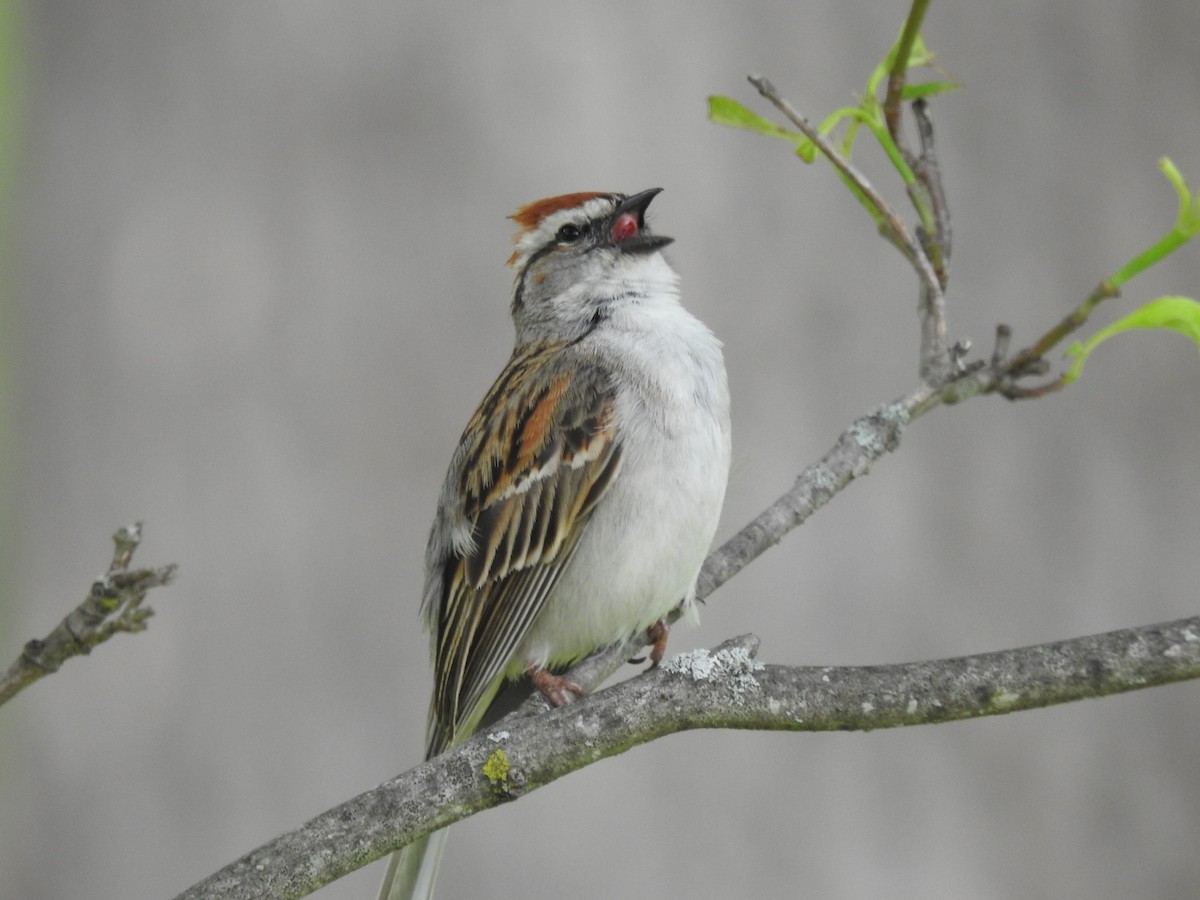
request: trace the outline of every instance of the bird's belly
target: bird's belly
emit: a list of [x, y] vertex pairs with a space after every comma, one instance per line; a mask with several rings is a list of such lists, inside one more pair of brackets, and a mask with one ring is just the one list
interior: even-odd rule
[[716, 529], [724, 496], [729, 464], [728, 432], [713, 421], [683, 432], [689, 437], [665, 442], [656, 455], [627, 457], [617, 478], [594, 513], [574, 555], [513, 658], [513, 668], [534, 664], [555, 666], [571, 662], [599, 648], [649, 627], [685, 599], [691, 601], [696, 579]]

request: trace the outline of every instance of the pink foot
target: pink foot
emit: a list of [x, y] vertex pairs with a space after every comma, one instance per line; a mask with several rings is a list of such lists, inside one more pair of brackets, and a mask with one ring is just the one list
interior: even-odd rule
[[660, 619], [648, 629], [648, 636], [653, 645], [649, 656], [651, 669], [658, 667], [664, 655], [669, 635], [669, 626], [665, 619]]
[[[648, 628], [646, 633], [647, 641], [651, 646], [651, 651], [648, 655], [651, 664], [647, 669], [653, 669], [658, 667], [664, 655], [669, 633], [669, 626], [665, 619], [660, 619]], [[647, 657], [638, 657], [627, 660], [631, 664], [639, 664], [645, 661]]]
[[557, 707], [571, 702], [576, 697], [582, 697], [586, 693], [584, 689], [570, 680], [555, 674], [541, 666], [533, 665], [527, 670], [535, 687], [543, 694], [551, 705]]

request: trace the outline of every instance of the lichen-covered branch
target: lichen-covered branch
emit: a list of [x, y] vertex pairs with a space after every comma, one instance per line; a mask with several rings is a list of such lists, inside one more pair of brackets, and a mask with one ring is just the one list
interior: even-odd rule
[[809, 731], [877, 729], [1003, 714], [1200, 677], [1200, 616], [1171, 622], [992, 653], [923, 662], [875, 666], [765, 666], [754, 660], [759, 640], [747, 634], [710, 651], [694, 651], [671, 659], [660, 668], [543, 715], [504, 720], [466, 743], [332, 809], [250, 853], [181, 894], [177, 900], [216, 900], [257, 896], [300, 897], [416, 839], [477, 812], [517, 798], [584, 766], [668, 734], [698, 728]]
[[69, 658], [90, 653], [91, 649], [119, 632], [135, 633], [145, 630], [153, 609], [142, 605], [148, 590], [171, 583], [177, 568], [174, 564], [158, 568], [129, 569], [129, 564], [141, 538], [141, 522], [120, 529], [113, 535], [114, 555], [107, 571], [93, 583], [87, 597], [76, 607], [43, 639], [29, 641], [15, 661], [0, 679], [0, 706], [30, 684], [55, 671]]

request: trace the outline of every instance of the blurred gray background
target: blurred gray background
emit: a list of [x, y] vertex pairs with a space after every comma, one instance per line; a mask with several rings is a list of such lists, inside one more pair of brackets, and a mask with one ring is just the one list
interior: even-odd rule
[[[0, 898], [167, 898], [252, 847], [418, 762], [430, 676], [417, 614], [424, 538], [446, 462], [465, 420], [509, 353], [509, 213], [523, 202], [568, 190], [667, 188], [651, 212], [683, 277], [687, 304], [724, 339], [734, 398], [735, 462], [721, 538], [773, 499], [857, 415], [904, 392], [915, 380], [915, 279], [825, 166], [803, 167], [785, 145], [706, 124], [704, 96], [729, 93], [763, 110], [744, 74], [767, 73], [812, 119], [853, 101], [900, 27], [904, 3], [397, 3], [151, 3], [144, 0], [60, 0], [27, 6], [23, 128], [8, 306], [10, 567], [0, 605], [0, 664], [55, 625], [107, 563], [114, 528], [143, 518], [142, 564], [181, 563], [179, 584], [151, 597], [157, 614], [147, 635], [117, 638], [0, 709]], [[444, 897], [1193, 898], [1200, 889], [1200, 686], [1187, 684], [1010, 717], [868, 734], [690, 733], [655, 742], [455, 828], [442, 872]], [[1134, 334], [1103, 347], [1068, 393], [1023, 405], [988, 397], [920, 419], [896, 453], [709, 601], [700, 630], [675, 632], [673, 652], [755, 630], [766, 662], [814, 664], [892, 662], [1005, 648], [1195, 614], [1200, 537], [1200, 372], [1194, 347], [1176, 335]], [[997, 321], [1030, 339], [1172, 222], [1176, 198], [1153, 164], [1166, 153], [1200, 184], [1200, 6], [1192, 0], [976, 3], [935, 4], [923, 32], [966, 89], [932, 105], [955, 228], [950, 325], [987, 354]], [[1200, 294], [1200, 246], [1138, 280], [1098, 323], [1162, 293]], [[372, 896], [378, 865], [325, 889], [328, 899]], [[900, 199], [875, 154], [863, 155], [878, 184]]]

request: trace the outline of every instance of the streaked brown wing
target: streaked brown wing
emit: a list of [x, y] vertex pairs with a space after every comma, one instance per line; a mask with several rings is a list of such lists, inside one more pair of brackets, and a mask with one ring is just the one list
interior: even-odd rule
[[[478, 715], [575, 549], [589, 516], [618, 471], [621, 453], [616, 434], [612, 379], [604, 369], [563, 354], [564, 344], [517, 351], [492, 387], [464, 433], [451, 468], [430, 547], [441, 546], [441, 557], [430, 560], [427, 620], [434, 633], [435, 690], [431, 712], [430, 750], [437, 752]], [[470, 530], [470, 546], [455, 547], [444, 535], [455, 526]]]

